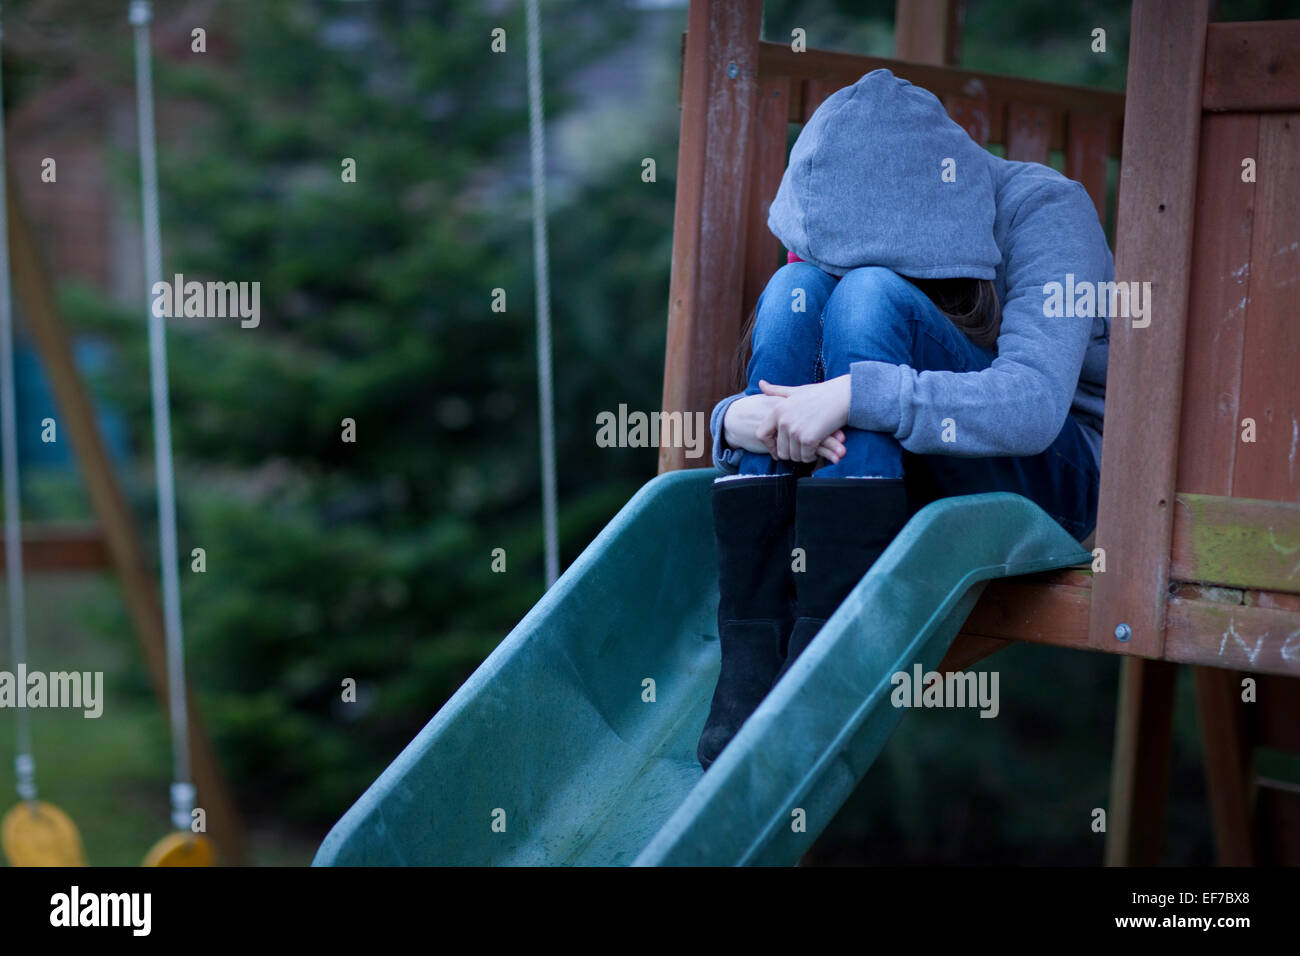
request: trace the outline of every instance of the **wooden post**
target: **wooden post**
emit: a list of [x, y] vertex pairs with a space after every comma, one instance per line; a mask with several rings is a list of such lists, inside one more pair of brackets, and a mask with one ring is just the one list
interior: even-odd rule
[[778, 189], [786, 167], [786, 149], [792, 82], [786, 77], [762, 78], [751, 140], [748, 198], [748, 228], [746, 238], [742, 314], [748, 316], [756, 307], [758, 298], [775, 271], [784, 263], [781, 243], [766, 226], [770, 205]]
[[[663, 400], [665, 413], [708, 414], [717, 401], [733, 390], [734, 356], [743, 321], [744, 258], [746, 249], [748, 181], [755, 110], [753, 100], [758, 92], [758, 56], [762, 0], [690, 0], [685, 54]], [[710, 457], [687, 459], [684, 448], [661, 448], [659, 471], [711, 465]]]
[[[1162, 656], [1171, 540], [1201, 118], [1201, 96], [1208, 0], [1190, 0], [1187, 6], [1140, 0], [1133, 5], [1116, 246], [1116, 280], [1151, 284], [1146, 327], [1133, 328], [1129, 318], [1112, 319], [1097, 545], [1107, 551], [1108, 571], [1095, 576], [1088, 642], [1094, 647], [1156, 658]], [[1105, 856], [1108, 865], [1155, 864], [1159, 856], [1167, 792], [1174, 675], [1171, 666], [1152, 661], [1127, 660], [1123, 663], [1112, 772], [1110, 825]], [[1122, 624], [1126, 643], [1116, 634]]]
[[[1130, 319], [1115, 318], [1111, 329], [1097, 545], [1106, 550], [1108, 571], [1095, 577], [1090, 629], [1090, 645], [1113, 652], [1123, 642], [1122, 651], [1150, 658], [1162, 657], [1174, 494], [1201, 117], [1201, 95], [1208, 0], [1171, 4], [1153, 0], [1136, 0], [1133, 7], [1115, 262], [1117, 280], [1150, 284], [1149, 326], [1134, 328]], [[1127, 625], [1127, 642], [1117, 640], [1116, 627]]]
[[[52, 282], [38, 253], [16, 189], [9, 180], [9, 240], [14, 286], [22, 299], [27, 326], [47, 372], [63, 418], [59, 425], [72, 437], [90, 501], [99, 520], [114, 568], [117, 572], [154, 689], [166, 712], [168, 701], [163, 618], [153, 577], [126, 501], [115, 476], [95, 420], [93, 409], [74, 361], [71, 345], [58, 312]], [[190, 746], [197, 805], [206, 811], [210, 837], [219, 849], [223, 863], [239, 866], [246, 863], [241, 824], [189, 690]]]
[[1105, 864], [1109, 866], [1157, 866], [1162, 853], [1170, 759], [1177, 664], [1127, 657], [1122, 661], [1105, 846]]
[[1214, 668], [1193, 668], [1215, 847], [1219, 864], [1230, 866], [1256, 866], [1255, 831], [1251, 801], [1253, 770], [1241, 698], [1241, 673]]
[[963, 5], [962, 0], [896, 0], [894, 57], [907, 61], [939, 65], [955, 65], [959, 61]]

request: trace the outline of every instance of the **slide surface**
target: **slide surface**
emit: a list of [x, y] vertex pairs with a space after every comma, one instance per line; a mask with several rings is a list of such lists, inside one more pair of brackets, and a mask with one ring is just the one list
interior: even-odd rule
[[893, 673], [936, 668], [988, 579], [1090, 562], [1092, 556], [1032, 502], [1012, 494], [985, 494], [937, 501], [916, 514], [705, 776], [694, 757], [718, 671], [717, 585], [710, 505], [711, 468], [665, 474], [646, 484], [326, 836], [314, 865], [791, 865], [813, 844], [883, 747], [904, 711], [890, 703]]

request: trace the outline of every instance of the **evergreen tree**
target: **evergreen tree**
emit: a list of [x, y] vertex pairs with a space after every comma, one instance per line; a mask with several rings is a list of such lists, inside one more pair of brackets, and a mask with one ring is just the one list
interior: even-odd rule
[[[542, 593], [532, 247], [527, 153], [526, 44], [521, 3], [490, 11], [477, 1], [366, 4], [287, 2], [237, 4], [223, 15], [229, 59], [156, 63], [160, 120], [183, 109], [187, 124], [183, 139], [159, 125], [165, 278], [260, 282], [260, 324], [242, 329], [238, 319], [169, 319], [169, 353], [189, 668], [232, 780], [280, 820], [330, 821], [365, 787]], [[569, 561], [655, 467], [655, 454], [596, 450], [594, 413], [622, 402], [652, 410], [659, 402], [673, 190], [669, 175], [650, 188], [630, 161], [606, 183], [583, 184], [566, 208], [552, 211], [555, 354], [564, 558]], [[545, 6], [544, 49], [548, 119], [563, 114], [565, 78], [628, 32], [615, 4], [564, 3]], [[151, 455], [146, 343], [140, 318], [73, 296], [81, 327], [106, 332], [119, 347], [121, 371], [103, 387], [130, 412], [139, 451]], [[192, 574], [188, 554], [204, 547], [207, 570]], [[505, 29], [506, 52], [491, 53], [491, 32]], [[506, 574], [491, 571], [495, 548], [505, 550]], [[357, 682], [356, 703], [342, 701], [346, 677]], [[121, 178], [126, 195], [138, 180], [128, 163]], [[660, 161], [670, 167], [676, 143], [667, 142]], [[492, 310], [496, 289], [504, 290], [506, 310]]]

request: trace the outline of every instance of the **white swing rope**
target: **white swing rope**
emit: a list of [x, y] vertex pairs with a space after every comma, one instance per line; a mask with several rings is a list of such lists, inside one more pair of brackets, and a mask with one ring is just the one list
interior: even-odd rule
[[537, 322], [536, 327], [544, 535], [546, 584], [548, 588], [556, 582], [559, 570], [556, 491], [556, 476], [548, 247], [545, 188], [544, 133], [541, 96], [542, 72], [537, 0], [526, 0], [527, 44], [530, 143]]
[[[2, 445], [6, 575], [12, 664], [17, 672], [27, 661], [21, 531], [20, 485], [18, 468], [15, 381], [13, 345], [11, 282], [8, 240], [7, 177], [7, 160], [5, 152], [2, 83], [0, 83], [0, 447]], [[19, 706], [15, 711], [16, 742], [14, 763], [18, 797], [24, 801], [35, 801], [37, 794], [29, 709]], [[0, 40], [3, 40], [3, 27], [0, 23]]]
[[[169, 709], [174, 769], [171, 787], [172, 823], [179, 830], [190, 831], [195, 790], [190, 780], [190, 761], [179, 581], [175, 499], [164, 320], [147, 304], [150, 357], [151, 402], [153, 414], [161, 574], [166, 646]], [[128, 16], [134, 32], [140, 161], [141, 165], [145, 279], [149, 297], [162, 276], [159, 212], [149, 26], [153, 14], [149, 0], [132, 0]]]

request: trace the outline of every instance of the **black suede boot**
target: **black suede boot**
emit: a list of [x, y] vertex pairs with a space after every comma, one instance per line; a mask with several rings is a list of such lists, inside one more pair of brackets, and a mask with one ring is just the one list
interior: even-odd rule
[[796, 480], [794, 475], [746, 478], [714, 483], [712, 495], [720, 590], [718, 621], [721, 650], [721, 668], [710, 711], [696, 751], [700, 763], [706, 771], [768, 692], [782, 663], [782, 650], [792, 628], [794, 612], [794, 586], [791, 564]]
[[785, 662], [772, 684], [780, 680], [842, 602], [881, 555], [910, 517], [907, 493], [902, 479], [809, 478], [798, 481], [795, 533], [795, 547], [803, 549], [805, 560], [804, 570], [795, 574], [797, 617], [789, 639]]

